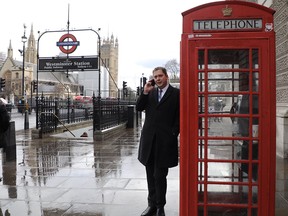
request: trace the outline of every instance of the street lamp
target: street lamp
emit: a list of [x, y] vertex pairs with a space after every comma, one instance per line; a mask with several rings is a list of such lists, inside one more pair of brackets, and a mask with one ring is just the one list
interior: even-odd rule
[[23, 44], [23, 48], [22, 53], [23, 58], [22, 73], [22, 98], [24, 99], [25, 94], [25, 90], [24, 86], [25, 84], [24, 80], [25, 72], [25, 67], [24, 69], [25, 65], [25, 44], [27, 40], [26, 33], [26, 26], [24, 23], [24, 34], [21, 38]]
[[27, 40], [26, 33], [26, 26], [24, 23], [24, 34], [21, 38], [23, 45], [22, 55], [23, 55], [22, 75], [22, 106], [22, 115], [24, 111], [25, 108], [24, 128], [25, 130], [29, 129], [29, 123], [28, 114], [28, 110], [26, 110], [26, 106], [25, 89], [25, 44]]
[[102, 28], [98, 28], [98, 31], [93, 31], [97, 34], [98, 40], [98, 68], [99, 66], [98, 72], [99, 70], [98, 79], [98, 98], [100, 101], [101, 95], [101, 38], [99, 33], [101, 29]]

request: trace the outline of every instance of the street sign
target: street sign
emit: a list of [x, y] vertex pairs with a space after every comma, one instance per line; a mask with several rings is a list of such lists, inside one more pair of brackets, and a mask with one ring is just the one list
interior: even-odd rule
[[[75, 36], [71, 34], [67, 33], [62, 36], [61, 37], [57, 43], [56, 44], [62, 52], [66, 54], [70, 54], [74, 52], [76, 49], [79, 44], [80, 46], [80, 42], [78, 41], [77, 40]], [[70, 38], [73, 41], [69, 41]], [[68, 39], [68, 41], [65, 40]]]
[[47, 57], [39, 58], [38, 67], [38, 72], [54, 71], [58, 71], [75, 70], [79, 71], [94, 70], [99, 70], [98, 60], [98, 56], [94, 56], [70, 57], [69, 55], [69, 58], [65, 57], [55, 57], [49, 58]]

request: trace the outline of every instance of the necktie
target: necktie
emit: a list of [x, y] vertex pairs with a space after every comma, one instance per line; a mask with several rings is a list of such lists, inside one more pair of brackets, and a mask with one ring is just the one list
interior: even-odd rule
[[160, 102], [162, 97], [163, 90], [161, 89], [159, 89], [158, 94], [158, 102]]

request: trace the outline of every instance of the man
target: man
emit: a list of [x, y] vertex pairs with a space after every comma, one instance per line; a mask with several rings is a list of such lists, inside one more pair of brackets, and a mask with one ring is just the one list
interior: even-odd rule
[[[153, 71], [153, 80], [148, 81], [145, 85], [143, 91], [137, 100], [136, 107], [137, 111], [141, 111], [145, 110], [145, 120], [142, 131], [140, 141], [138, 157], [139, 161], [145, 166], [147, 179], [148, 191], [148, 207], [140, 216], [151, 216], [156, 214], [158, 216], [165, 216], [164, 206], [166, 203], [167, 182], [168, 168], [174, 167], [178, 165], [178, 146], [179, 124], [179, 120], [180, 98], [179, 89], [172, 87], [168, 82], [169, 77], [165, 68], [161, 67], [156, 67]], [[154, 80], [157, 87], [154, 86]]]

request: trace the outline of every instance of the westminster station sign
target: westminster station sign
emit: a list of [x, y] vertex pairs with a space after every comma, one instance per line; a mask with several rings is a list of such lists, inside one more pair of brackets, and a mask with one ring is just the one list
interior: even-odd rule
[[231, 30], [239, 30], [243, 31], [256, 30], [261, 30], [262, 28], [262, 19], [226, 19], [224, 20], [194, 20], [193, 23], [193, 30], [198, 31], [212, 31]]
[[39, 58], [38, 70], [39, 72], [52, 71], [60, 71], [73, 70], [77, 71], [92, 70], [98, 70], [99, 68], [98, 62], [98, 58], [97, 56], [79, 57], [74, 57], [69, 56], [69, 58], [65, 57], [64, 58], [58, 57], [47, 58], [43, 57], [44, 58]]

